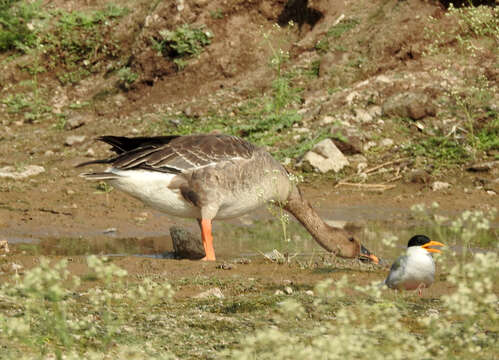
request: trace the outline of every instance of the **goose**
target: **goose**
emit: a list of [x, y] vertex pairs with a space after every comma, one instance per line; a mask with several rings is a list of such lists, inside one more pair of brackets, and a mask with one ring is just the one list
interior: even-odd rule
[[379, 259], [365, 248], [347, 231], [327, 225], [302, 195], [300, 190], [291, 179], [291, 174], [266, 151], [239, 137], [222, 134], [193, 134], [181, 136], [177, 135], [150, 137], [103, 136], [96, 139], [111, 145], [116, 155], [107, 159], [88, 161], [76, 166], [80, 167], [95, 164], [106, 164], [111, 165], [105, 171], [80, 174], [86, 179], [103, 181], [160, 211], [173, 216], [197, 219], [206, 256], [202, 260], [215, 261], [216, 257], [213, 245], [212, 220], [235, 218], [270, 202], [281, 207], [293, 215], [310, 233], [321, 247], [339, 256], [349, 258], [358, 258], [378, 263]]
[[437, 246], [445, 246], [442, 243], [430, 240], [426, 235], [415, 235], [409, 241], [405, 254], [397, 258], [392, 265], [389, 273], [384, 282], [388, 287], [394, 289], [417, 290], [420, 297], [422, 294], [422, 289], [430, 287], [434, 281], [435, 273], [435, 263], [431, 253], [440, 253], [440, 250], [432, 247]]

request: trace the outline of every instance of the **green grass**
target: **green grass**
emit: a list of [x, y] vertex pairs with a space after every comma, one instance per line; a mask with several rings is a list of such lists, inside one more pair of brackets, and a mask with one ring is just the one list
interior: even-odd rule
[[335, 41], [339, 39], [347, 32], [351, 30], [361, 23], [355, 19], [343, 19], [337, 24], [329, 28], [325, 36], [316, 43], [315, 47], [319, 52], [323, 53], [328, 52], [331, 48], [331, 41]]
[[415, 141], [415, 142], [408, 145], [404, 148], [404, 152], [408, 155], [413, 156], [418, 156], [433, 160], [436, 169], [448, 167], [465, 163], [470, 158], [470, 154], [466, 150], [463, 145], [450, 137], [438, 136], [431, 137], [426, 137]]
[[30, 2], [22, 0], [2, 0], [0, 3], [0, 52], [6, 51], [12, 49], [21, 50], [25, 47], [29, 47], [35, 44], [36, 35], [30, 28], [28, 25], [40, 12], [40, 1], [36, 1]]
[[211, 42], [213, 35], [210, 31], [203, 26], [199, 27], [193, 27], [187, 24], [185, 24], [173, 30], [169, 30], [167, 29], [160, 31], [161, 38], [152, 38], [153, 48], [166, 57], [172, 58], [180, 71], [186, 66], [187, 59], [198, 55], [202, 52], [204, 47], [208, 46]]

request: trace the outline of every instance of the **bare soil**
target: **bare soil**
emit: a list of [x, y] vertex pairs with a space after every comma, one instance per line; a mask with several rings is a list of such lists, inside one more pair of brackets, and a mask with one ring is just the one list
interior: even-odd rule
[[[298, 23], [288, 47], [293, 65], [308, 64], [315, 58], [315, 43], [326, 33], [329, 26], [343, 14], [365, 15], [370, 19], [383, 18], [381, 27], [362, 28], [361, 42], [346, 42], [352, 55], [362, 50], [371, 60], [360, 73], [345, 75], [344, 82], [351, 85], [377, 75], [404, 72], [417, 74], [437, 66], [422, 58], [424, 41], [422, 19], [427, 16], [441, 17], [445, 8], [436, 1], [394, 1], [354, 2], [316, 0], [312, 1], [184, 1], [182, 11], [178, 10], [178, 1], [162, 1], [152, 10], [148, 1], [124, 2], [124, 6], [134, 6], [134, 11], [121, 22], [115, 33], [124, 53], [129, 53], [129, 66], [140, 76], [129, 92], [116, 91], [116, 76], [103, 73], [95, 74], [76, 85], [62, 86], [56, 82], [55, 72], [44, 73], [38, 80], [42, 89], [49, 94], [47, 100], [53, 107], [66, 108], [73, 103], [89, 101], [91, 105], [71, 112], [69, 116], [81, 116], [85, 124], [75, 129], [57, 129], [55, 117], [33, 123], [25, 121], [17, 114], [8, 114], [3, 107], [0, 137], [0, 166], [43, 165], [45, 172], [35, 177], [21, 180], [0, 179], [0, 237], [15, 241], [35, 239], [82, 238], [98, 241], [116, 237], [133, 239], [147, 244], [153, 254], [172, 250], [167, 233], [170, 225], [180, 223], [195, 231], [194, 224], [162, 215], [116, 191], [104, 193], [77, 176], [82, 170], [74, 168], [79, 162], [108, 155], [106, 146], [91, 140], [101, 135], [155, 135], [174, 130], [161, 124], [159, 110], [190, 114], [197, 117], [268, 91], [272, 72], [268, 65], [270, 53], [262, 44], [261, 32], [269, 30], [275, 22], [285, 26], [290, 19]], [[401, 209], [402, 216], [396, 219], [401, 226], [410, 219], [409, 210], [413, 204], [438, 202], [443, 210], [454, 214], [466, 209], [486, 209], [497, 204], [497, 197], [476, 186], [480, 179], [493, 179], [495, 175], [488, 173], [467, 173], [459, 166], [442, 174], [433, 176], [452, 183], [448, 190], [433, 192], [429, 183], [412, 183], [405, 178], [394, 182], [396, 188], [382, 192], [335, 186], [335, 181], [325, 178], [311, 180], [303, 185], [306, 195], [323, 213], [331, 210], [347, 220], [352, 220], [352, 215], [341, 216], [342, 209], [366, 206], [388, 225], [393, 222], [392, 213], [382, 209]], [[257, 260], [248, 265], [238, 265], [232, 270], [219, 270], [214, 264], [186, 261], [124, 257], [114, 260], [131, 275], [147, 273], [164, 274], [171, 278], [206, 276], [224, 277], [245, 276], [279, 285], [286, 279], [301, 286], [328, 277], [340, 277], [343, 272], [323, 272], [267, 263]], [[178, 71], [172, 62], [151, 49], [150, 39], [160, 30], [185, 24], [205, 24], [214, 34], [213, 43], [197, 58], [190, 60], [184, 71]], [[19, 82], [30, 77], [19, 66], [5, 65], [1, 93], [19, 90]], [[329, 87], [342, 84], [330, 84], [326, 76], [305, 84], [304, 99], [312, 102]], [[50, 6], [82, 10], [98, 9], [103, 1], [52, 1]], [[28, 268], [37, 262], [37, 257], [24, 255], [15, 248], [9, 259]], [[408, 84], [393, 84], [380, 90], [377, 97], [386, 97], [405, 89]], [[343, 62], [354, 56], [339, 50], [330, 52], [326, 61]], [[355, 274], [360, 282], [367, 282], [384, 276], [378, 271]], [[76, 274], [84, 273], [83, 257], [73, 257], [70, 267]], [[68, 135], [84, 135], [84, 143], [67, 146], [63, 144]], [[437, 296], [450, 290], [442, 282], [434, 291]], [[336, 98], [327, 107], [345, 106], [343, 98]], [[199, 289], [183, 289], [178, 296], [190, 295]], [[384, 155], [373, 161], [372, 166], [387, 160]], [[118, 234], [106, 233], [109, 228], [116, 228]], [[360, 131], [371, 131], [371, 127], [366, 125]], [[224, 260], [235, 254], [221, 255]], [[216, 12], [223, 14], [221, 18], [212, 15]], [[316, 126], [313, 122], [302, 126]]]

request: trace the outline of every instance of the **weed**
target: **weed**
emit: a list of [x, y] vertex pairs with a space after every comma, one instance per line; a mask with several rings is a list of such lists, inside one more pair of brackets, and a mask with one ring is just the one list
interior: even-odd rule
[[40, 1], [35, 1], [33, 2], [21, 0], [5, 0], [0, 2], [0, 51], [4, 51], [12, 49], [22, 50], [28, 47], [34, 46], [36, 35], [32, 30], [31, 21], [40, 13]]
[[222, 19], [224, 17], [223, 10], [221, 9], [218, 9], [210, 11], [210, 17], [213, 19]]
[[342, 37], [344, 33], [345, 33], [356, 27], [360, 22], [355, 19], [343, 19], [337, 24], [330, 27], [326, 34], [324, 38], [321, 39], [316, 43], [315, 48], [318, 52], [324, 53], [329, 51], [331, 46], [330, 40], [336, 40]]
[[105, 60], [120, 58], [121, 50], [112, 33], [113, 26], [118, 19], [130, 11], [126, 8], [110, 4], [104, 10], [91, 12], [74, 11], [70, 12], [60, 11], [54, 13], [56, 19], [53, 32], [40, 33], [39, 38], [40, 45], [43, 45], [45, 62], [51, 69], [62, 68], [57, 74], [58, 78], [62, 84], [76, 84], [86, 77], [95, 72], [103, 69]]
[[[446, 20], [448, 19], [452, 21], [444, 21], [430, 17], [430, 23], [425, 29], [427, 39], [431, 41], [427, 49], [427, 54], [434, 55], [445, 50], [444, 45], [448, 44], [454, 41], [459, 45], [458, 49], [461, 54], [475, 58], [488, 49], [496, 49], [499, 38], [499, 19], [497, 7], [481, 6], [475, 6], [455, 8], [451, 3], [445, 15]], [[449, 46], [448, 51], [454, 51]]]
[[205, 29], [205, 27], [193, 28], [186, 24], [172, 31], [173, 30], [164, 30], [160, 31], [160, 39], [152, 39], [154, 48], [164, 56], [172, 58], [177, 66], [181, 70], [186, 65], [185, 58], [197, 56], [202, 52], [204, 47], [208, 46], [211, 42], [213, 35], [210, 31]]
[[121, 69], [117, 72], [118, 78], [118, 86], [125, 90], [129, 90], [133, 83], [137, 80], [138, 76], [138, 74], [133, 72], [129, 67], [125, 67]]
[[435, 169], [445, 168], [451, 165], [461, 164], [470, 158], [469, 152], [460, 144], [454, 139], [442, 136], [424, 137], [416, 143], [409, 144], [403, 147], [403, 149], [408, 155], [425, 157], [434, 160]]

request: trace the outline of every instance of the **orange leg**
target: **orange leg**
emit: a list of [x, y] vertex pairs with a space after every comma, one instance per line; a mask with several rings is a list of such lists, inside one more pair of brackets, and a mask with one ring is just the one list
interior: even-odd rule
[[423, 289], [426, 287], [425, 284], [421, 283], [417, 288], [418, 292], [418, 294], [421, 298], [423, 291]]
[[215, 254], [213, 243], [212, 228], [212, 224], [210, 219], [202, 219], [198, 221], [200, 225], [203, 244], [205, 251], [206, 256], [200, 260], [209, 261], [216, 261]]

